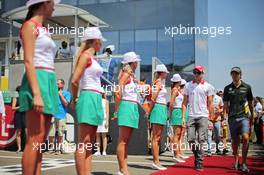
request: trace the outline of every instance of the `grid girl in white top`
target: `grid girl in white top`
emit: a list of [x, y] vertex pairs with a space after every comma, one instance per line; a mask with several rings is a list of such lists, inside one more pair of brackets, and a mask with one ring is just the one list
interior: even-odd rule
[[166, 99], [167, 95], [167, 91], [165, 87], [165, 81], [169, 72], [164, 64], [161, 64], [156, 66], [155, 75], [153, 86], [152, 94], [153, 94], [151, 99], [150, 120], [152, 131], [152, 146], [153, 162], [152, 167], [155, 169], [162, 170], [166, 170], [167, 168], [161, 165], [159, 159], [159, 150], [160, 140], [163, 128], [167, 123], [167, 101]]
[[22, 170], [23, 174], [30, 175], [41, 174], [42, 153], [40, 151], [40, 146], [44, 143], [49, 131], [52, 116], [58, 111], [58, 101], [59, 99], [57, 90], [55, 70], [54, 69], [54, 61], [56, 49], [56, 46], [47, 30], [42, 25], [46, 19], [51, 17], [54, 10], [54, 4], [59, 2], [59, 0], [30, 0], [25, 4], [28, 8], [28, 13], [20, 31], [20, 38], [22, 42], [22, 46], [24, 51], [24, 63], [26, 72], [23, 77], [19, 94], [20, 112], [26, 112], [26, 123], [28, 129], [27, 142], [24, 151], [22, 161]]
[[[76, 110], [78, 126], [78, 144], [75, 155], [76, 169], [78, 174], [91, 174], [92, 144], [95, 139], [97, 127], [98, 125], [102, 125], [104, 116], [102, 104], [102, 90], [101, 85], [100, 78], [103, 72], [102, 68], [94, 57], [94, 56], [100, 49], [104, 39], [98, 27], [88, 27], [85, 31], [84, 37], [82, 39], [83, 42], [80, 49], [78, 54], [75, 68], [72, 79], [72, 86], [73, 106], [76, 106]], [[78, 93], [79, 83], [81, 91], [78, 98]]]
[[129, 52], [125, 54], [122, 63], [124, 67], [121, 69], [119, 79], [119, 85], [118, 83], [119, 88], [115, 94], [115, 113], [118, 119], [119, 133], [118, 143], [117, 148], [117, 157], [119, 165], [119, 170], [118, 175], [129, 175], [127, 163], [127, 158], [128, 146], [133, 130], [138, 128], [139, 123], [138, 100], [137, 86], [136, 81], [134, 76], [137, 65], [140, 60], [139, 56], [134, 52]]

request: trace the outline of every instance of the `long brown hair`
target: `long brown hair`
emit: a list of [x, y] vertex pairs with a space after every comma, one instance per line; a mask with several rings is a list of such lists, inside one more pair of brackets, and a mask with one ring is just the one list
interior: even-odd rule
[[43, 2], [39, 2], [41, 3], [34, 4], [30, 6], [29, 5], [28, 12], [24, 21], [25, 22], [32, 18], [36, 10], [37, 10], [45, 3]]
[[180, 82], [172, 82], [171, 87], [171, 95], [173, 92], [173, 88], [178, 84], [180, 88]]

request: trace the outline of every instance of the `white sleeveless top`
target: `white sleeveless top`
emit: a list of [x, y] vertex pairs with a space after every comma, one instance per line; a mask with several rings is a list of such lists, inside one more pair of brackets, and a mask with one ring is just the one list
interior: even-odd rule
[[182, 108], [182, 105], [184, 97], [180, 92], [178, 92], [178, 96], [176, 96], [174, 104], [174, 108]]
[[97, 60], [95, 60], [92, 56], [91, 58], [91, 65], [90, 65], [86, 68], [82, 77], [80, 81], [80, 86], [82, 90], [91, 90], [96, 91], [101, 93], [103, 89], [102, 89], [101, 85], [101, 81], [100, 78], [103, 73], [103, 69], [100, 65]]
[[137, 102], [138, 98], [137, 91], [137, 85], [134, 81], [134, 79], [131, 75], [129, 78], [130, 78], [127, 83], [123, 89], [122, 100], [126, 100], [134, 102], [138, 103]]
[[167, 89], [165, 87], [165, 83], [163, 82], [161, 82], [163, 86], [162, 87], [160, 91], [156, 100], [156, 103], [158, 103], [166, 105], [167, 103], [166, 96], [167, 98]]
[[[31, 19], [27, 22], [31, 22], [35, 24], [37, 29], [35, 32], [37, 33], [37, 37], [35, 41], [35, 46], [33, 62], [34, 62], [34, 66], [38, 68], [38, 67], [41, 68], [54, 71], [54, 60], [57, 48], [55, 43], [51, 38], [51, 36], [47, 29], [37, 22]], [[20, 39], [22, 39], [21, 37], [20, 35]]]

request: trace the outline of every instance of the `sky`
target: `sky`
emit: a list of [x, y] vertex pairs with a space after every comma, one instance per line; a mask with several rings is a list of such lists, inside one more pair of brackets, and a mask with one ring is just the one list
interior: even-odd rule
[[218, 89], [223, 89], [225, 85], [229, 84], [232, 81], [230, 75], [230, 69], [234, 66], [239, 66], [242, 70], [242, 79], [247, 83], [251, 85], [254, 96], [259, 96], [264, 97], [264, 25], [264, 0], [208, 0], [208, 26], [232, 26], [232, 31], [231, 35], [218, 36], [214, 38], [210, 37], [208, 39], [208, 64], [209, 70], [208, 81]]

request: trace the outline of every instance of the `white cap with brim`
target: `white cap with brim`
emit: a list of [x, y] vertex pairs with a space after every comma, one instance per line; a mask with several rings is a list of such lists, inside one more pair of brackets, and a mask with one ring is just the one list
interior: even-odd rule
[[[32, 5], [37, 4], [43, 2], [50, 1], [52, 0], [29, 0], [26, 2], [26, 6], [29, 7]], [[60, 3], [61, 0], [53, 0], [54, 2], [54, 4], [56, 4]]]
[[105, 41], [107, 40], [103, 37], [101, 32], [99, 28], [97, 27], [87, 27], [84, 33], [84, 35], [81, 40], [82, 41], [90, 40], [95, 39], [100, 39], [101, 41]]
[[187, 83], [185, 79], [181, 79], [181, 85], [185, 85]]
[[124, 54], [124, 58], [122, 62], [122, 64], [124, 64], [134, 62], [140, 62], [141, 60], [139, 55], [138, 55], [134, 52], [128, 52]]
[[109, 45], [104, 48], [109, 49], [113, 52], [115, 50], [115, 46], [113, 45]]
[[178, 74], [174, 74], [172, 78], [171, 79], [172, 82], [181, 82], [181, 76]]
[[155, 71], [153, 72], [162, 72], [169, 73], [169, 72], [164, 64], [159, 64], [158, 66], [157, 64]]

